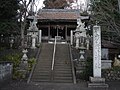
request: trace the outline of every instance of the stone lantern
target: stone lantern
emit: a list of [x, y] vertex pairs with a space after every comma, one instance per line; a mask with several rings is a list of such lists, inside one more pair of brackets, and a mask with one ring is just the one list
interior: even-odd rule
[[82, 73], [85, 68], [86, 64], [85, 65], [86, 61], [86, 56], [85, 58], [86, 50], [86, 37], [87, 39], [86, 31], [84, 23], [81, 22], [81, 19], [78, 19], [77, 22], [78, 25], [75, 31], [74, 30], [75, 34], [74, 36], [75, 40], [75, 48], [79, 50], [79, 57], [77, 61], [76, 68], [76, 73], [78, 77], [80, 73]]
[[25, 62], [26, 63], [28, 59], [27, 54], [28, 50], [27, 52], [27, 49], [25, 49], [21, 52], [23, 52], [23, 55], [21, 60]]
[[11, 35], [10, 40], [10, 48], [12, 48], [13, 47], [14, 39], [13, 35]]
[[38, 35], [38, 31], [39, 31], [36, 25], [37, 23], [37, 18], [36, 20], [35, 15], [33, 21], [34, 22], [30, 22], [30, 26], [28, 30], [28, 34], [26, 35], [31, 36], [32, 40], [32, 43], [31, 48], [34, 49], [36, 48], [36, 39]]

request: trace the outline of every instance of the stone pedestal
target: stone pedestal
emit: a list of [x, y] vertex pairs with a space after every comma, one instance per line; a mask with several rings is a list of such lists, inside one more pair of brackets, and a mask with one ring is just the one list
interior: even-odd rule
[[108, 84], [105, 84], [105, 78], [97, 77], [90, 77], [89, 80], [91, 82], [88, 83], [88, 87], [96, 87], [107, 88], [108, 86]]
[[40, 29], [38, 32], [38, 42], [40, 45], [42, 36], [42, 31]]
[[36, 48], [35, 44], [36, 46], [36, 35], [33, 34], [32, 37], [32, 44], [31, 49], [35, 49]]

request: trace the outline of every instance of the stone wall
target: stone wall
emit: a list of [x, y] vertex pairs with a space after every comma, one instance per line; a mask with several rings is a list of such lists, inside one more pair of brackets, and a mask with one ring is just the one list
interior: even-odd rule
[[0, 62], [0, 86], [4, 83], [8, 82], [12, 77], [12, 73], [13, 65], [11, 62]]

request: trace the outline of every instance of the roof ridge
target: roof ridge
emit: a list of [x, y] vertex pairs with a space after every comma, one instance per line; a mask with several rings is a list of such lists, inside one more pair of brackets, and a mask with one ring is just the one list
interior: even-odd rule
[[74, 12], [79, 13], [81, 11], [78, 9], [40, 9], [38, 12], [38, 13], [43, 12]]

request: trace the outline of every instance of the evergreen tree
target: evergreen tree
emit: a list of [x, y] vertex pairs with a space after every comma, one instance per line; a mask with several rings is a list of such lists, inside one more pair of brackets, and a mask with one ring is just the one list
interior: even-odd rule
[[17, 0], [0, 0], [0, 33], [3, 34], [10, 34], [18, 32], [16, 31], [20, 29], [19, 28], [17, 24], [18, 24], [17, 21], [17, 15], [18, 15], [17, 11], [19, 7], [18, 3], [20, 2]]

